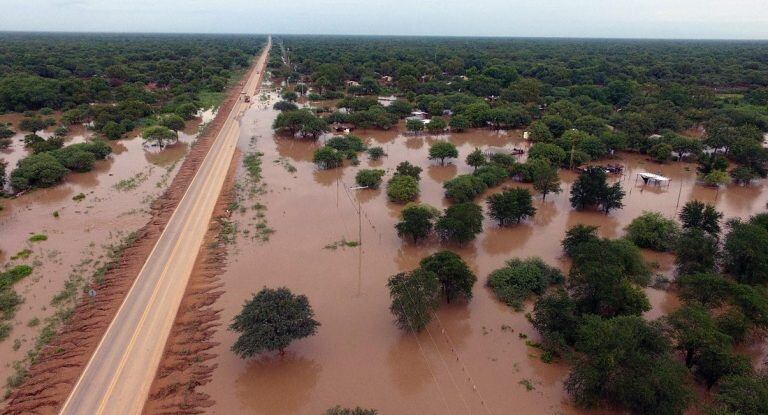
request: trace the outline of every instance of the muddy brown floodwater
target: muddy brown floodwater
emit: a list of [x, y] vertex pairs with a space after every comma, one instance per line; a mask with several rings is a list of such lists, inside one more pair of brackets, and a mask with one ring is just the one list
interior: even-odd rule
[[[70, 280], [89, 277], [95, 268], [107, 260], [105, 254], [107, 245], [115, 244], [132, 232], [141, 228], [150, 217], [149, 211], [151, 202], [162, 193], [171, 182], [197, 134], [201, 123], [212, 121], [214, 111], [205, 111], [198, 119], [188, 122], [187, 127], [180, 135], [179, 142], [162, 150], [143, 147], [141, 137], [131, 137], [109, 143], [114, 153], [103, 161], [97, 161], [91, 172], [68, 174], [62, 183], [51, 188], [37, 190], [13, 199], [0, 199], [0, 264], [3, 268], [26, 263], [35, 267], [32, 274], [14, 285], [14, 289], [25, 299], [12, 321], [13, 328], [9, 337], [0, 343], [0, 384], [4, 387], [6, 378], [14, 373], [13, 362], [20, 361], [33, 346], [38, 335], [46, 322], [58, 309], [52, 302], [55, 295], [64, 293], [71, 284]], [[0, 151], [0, 158], [8, 161], [8, 173], [15, 166], [17, 161], [28, 154], [22, 143], [24, 133], [17, 133], [9, 150]], [[84, 141], [92, 136], [92, 132], [80, 126], [71, 128], [66, 143], [71, 144]], [[21, 116], [17, 114], [0, 116], [0, 122], [11, 122], [15, 128]], [[31, 234], [47, 234], [48, 240], [33, 243], [27, 240]], [[27, 249], [31, 252], [26, 258], [12, 258]], [[81, 192], [85, 197], [80, 202], [72, 199]], [[53, 128], [39, 134], [47, 137], [52, 134]], [[74, 304], [78, 296], [66, 297]]]
[[[750, 187], [705, 188], [695, 183], [695, 165], [683, 163], [660, 165], [633, 154], [621, 154], [617, 161], [625, 166], [625, 175], [616, 177], [627, 193], [624, 208], [607, 215], [596, 212], [576, 212], [569, 206], [568, 195], [576, 174], [562, 170], [563, 192], [535, 202], [536, 217], [518, 226], [502, 228], [486, 218], [482, 235], [465, 247], [449, 246], [434, 240], [418, 245], [402, 242], [393, 229], [403, 206], [388, 202], [383, 190], [351, 190], [357, 170], [371, 167], [387, 169], [386, 181], [397, 164], [406, 160], [423, 167], [420, 201], [442, 208], [449, 206], [443, 196], [442, 181], [473, 170], [463, 160], [475, 148], [528, 147], [520, 131], [499, 132], [482, 130], [439, 137], [403, 135], [402, 126], [392, 131], [356, 131], [371, 145], [383, 146], [388, 156], [374, 163], [361, 153], [361, 165], [318, 171], [310, 160], [319, 143], [275, 137], [269, 127], [277, 112], [263, 107], [246, 113], [240, 147], [243, 152], [263, 151], [263, 176], [267, 192], [241, 203], [247, 211], [232, 215], [241, 232], [229, 255], [229, 265], [222, 277], [224, 292], [215, 306], [220, 307], [223, 326], [214, 336], [216, 359], [212, 382], [203, 388], [216, 403], [208, 412], [218, 414], [318, 414], [335, 405], [375, 408], [383, 414], [571, 414], [586, 413], [573, 407], [562, 387], [569, 368], [563, 363], [544, 364], [537, 349], [526, 346], [522, 333], [535, 341], [538, 335], [523, 315], [498, 302], [484, 285], [487, 275], [513, 257], [538, 256], [567, 270], [559, 244], [567, 229], [579, 223], [597, 225], [605, 237], [619, 237], [628, 223], [647, 209], [673, 218], [686, 201], [697, 199], [714, 204], [729, 217], [744, 217], [764, 210], [768, 199], [762, 181]], [[415, 268], [421, 258], [443, 248], [459, 253], [478, 276], [472, 302], [442, 305], [426, 331], [418, 335], [404, 333], [393, 325], [386, 281], [390, 275]], [[293, 343], [283, 357], [273, 353], [242, 361], [228, 350], [237, 335], [225, 328], [247, 299], [263, 287], [288, 286], [293, 292], [307, 295], [322, 325], [315, 336]], [[427, 160], [429, 144], [438, 139], [447, 139], [458, 146], [460, 157], [444, 167]], [[679, 303], [673, 293], [647, 288], [654, 309], [645, 316], [653, 319], [674, 309]], [[266, 243], [253, 238], [257, 202], [266, 205], [267, 225], [276, 231]], [[672, 178], [669, 188], [645, 186], [635, 180], [638, 172], [659, 173]], [[673, 256], [646, 252], [647, 258], [658, 265], [656, 272], [672, 275]], [[362, 245], [358, 248], [324, 249], [338, 240], [358, 241], [358, 202], [362, 212]], [[529, 187], [509, 181], [506, 186]], [[294, 173], [285, 167], [289, 164], [297, 168]]]

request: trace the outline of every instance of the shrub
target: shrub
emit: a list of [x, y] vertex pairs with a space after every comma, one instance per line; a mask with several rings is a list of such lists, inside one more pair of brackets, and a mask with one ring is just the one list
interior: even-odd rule
[[518, 311], [522, 309], [522, 302], [533, 294], [542, 295], [551, 284], [561, 284], [564, 280], [563, 274], [557, 268], [547, 265], [542, 259], [534, 257], [523, 260], [516, 258], [508, 261], [504, 267], [494, 271], [489, 275], [487, 283], [499, 299]]
[[14, 284], [32, 273], [33, 270], [31, 266], [25, 265], [18, 265], [10, 269], [0, 273], [0, 290], [4, 290], [8, 288]]
[[327, 146], [323, 146], [315, 151], [313, 157], [313, 161], [319, 168], [324, 169], [329, 169], [339, 167], [342, 165], [344, 157], [343, 157], [342, 153], [333, 148]]
[[68, 172], [68, 169], [61, 165], [51, 154], [45, 153], [31, 155], [25, 158], [20, 161], [17, 168], [11, 172], [10, 179], [11, 185], [17, 190], [25, 190], [37, 187], [49, 187], [61, 181]]
[[325, 146], [333, 148], [344, 154], [349, 158], [349, 154], [355, 154], [364, 151], [366, 147], [363, 141], [360, 137], [351, 134], [349, 135], [332, 137], [326, 141]]
[[374, 146], [376, 147], [372, 147], [368, 148], [367, 153], [368, 155], [371, 160], [378, 160], [382, 157], [386, 155], [383, 148], [379, 146]]
[[358, 407], [353, 409], [347, 408], [342, 408], [340, 405], [335, 407], [327, 410], [323, 415], [377, 415], [378, 411], [371, 409], [366, 409]]
[[419, 194], [419, 185], [417, 179], [409, 175], [395, 174], [389, 181], [387, 187], [387, 195], [390, 201], [398, 203], [403, 203], [415, 200]]
[[356, 183], [360, 186], [366, 187], [372, 189], [378, 189], [381, 183], [383, 175], [385, 174], [385, 170], [375, 169], [361, 169], [356, 175]]
[[414, 165], [407, 161], [399, 163], [396, 169], [396, 174], [410, 176], [414, 178], [418, 181], [420, 178], [420, 173], [422, 172], [422, 168]]
[[475, 170], [474, 175], [478, 177], [485, 183], [487, 187], [493, 187], [498, 185], [506, 180], [509, 176], [508, 172], [505, 168], [495, 164], [487, 164], [479, 167]]
[[480, 178], [474, 175], [466, 175], [460, 175], [444, 183], [443, 186], [445, 190], [445, 196], [452, 201], [458, 203], [469, 202], [486, 190], [488, 185]]
[[634, 219], [626, 228], [627, 233], [625, 237], [639, 247], [664, 252], [672, 250], [680, 233], [680, 227], [675, 220], [665, 218], [659, 212], [644, 212], [642, 215]]

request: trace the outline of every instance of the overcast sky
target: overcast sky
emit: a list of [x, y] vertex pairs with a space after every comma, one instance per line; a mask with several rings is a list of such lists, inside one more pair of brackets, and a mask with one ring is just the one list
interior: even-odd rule
[[440, 35], [664, 38], [768, 39], [768, 0], [445, 0], [190, 0], [1, 0], [0, 30], [29, 31], [187, 32], [230, 33], [372, 34], [379, 35]]

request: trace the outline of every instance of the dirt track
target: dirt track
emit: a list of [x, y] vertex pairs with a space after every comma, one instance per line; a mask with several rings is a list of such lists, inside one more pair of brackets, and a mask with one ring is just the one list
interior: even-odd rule
[[[233, 146], [229, 153], [229, 158], [216, 157], [217, 182], [207, 183], [195, 174], [204, 164], [204, 159], [212, 146], [221, 146], [215, 138], [231, 136], [238, 127], [232, 118], [242, 110], [238, 104], [239, 87], [230, 92], [217, 117], [188, 156], [167, 192], [153, 205], [153, 218], [139, 233], [136, 241], [124, 254], [119, 264], [107, 273], [95, 299], [86, 300], [78, 307], [69, 324], [43, 352], [30, 370], [30, 376], [10, 397], [4, 413], [55, 413], [61, 406], [114, 316], [164, 229], [174, 217], [181, 217], [172, 213], [183, 200], [189, 200], [187, 189], [194, 186], [193, 182], [201, 181], [202, 188], [212, 188], [205, 192], [207, 203], [205, 208], [194, 209], [198, 215], [208, 213], [206, 219], [198, 222], [199, 231], [189, 232], [185, 227], [182, 235], [193, 234], [199, 242], [208, 227], [208, 220], [229, 167]], [[179, 257], [184, 257], [184, 266], [173, 267], [173, 274], [184, 269], [187, 273], [180, 287], [176, 286], [178, 301], [172, 302], [171, 297], [163, 295], [165, 333], [158, 333], [156, 327], [150, 336], [140, 336], [156, 344], [149, 348], [141, 348], [142, 360], [147, 360], [156, 367], [173, 320], [191, 268], [199, 247], [189, 242]], [[141, 376], [131, 377], [132, 383], [143, 388], [143, 397], [147, 392], [155, 372], [145, 368]], [[253, 67], [248, 76], [249, 95], [253, 91], [262, 70], [255, 71]], [[133, 412], [139, 412], [145, 400], [129, 394], [131, 402], [138, 402]], [[99, 400], [99, 404], [105, 412], [114, 411], [116, 407]], [[103, 365], [101, 371], [109, 377], [117, 373], [113, 369]], [[89, 396], [94, 396], [94, 384], [82, 384], [87, 388]], [[109, 385], [131, 386], [122, 381], [103, 384], [109, 389]], [[136, 368], [136, 364], [126, 360], [122, 367]], [[75, 409], [72, 413], [95, 413], [88, 410]], [[120, 413], [126, 413], [127, 407], [120, 406]], [[267, 55], [263, 55], [258, 64], [263, 64]], [[146, 352], [156, 355], [150, 359]], [[197, 203], [190, 203], [197, 208]]]

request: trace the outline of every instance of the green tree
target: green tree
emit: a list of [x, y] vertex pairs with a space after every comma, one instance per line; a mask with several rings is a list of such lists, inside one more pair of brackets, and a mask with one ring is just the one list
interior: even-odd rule
[[421, 204], [409, 203], [401, 212], [401, 219], [395, 226], [398, 234], [401, 238], [408, 237], [412, 238], [414, 243], [429, 236], [434, 226], [434, 222], [440, 213], [436, 208], [426, 204]]
[[452, 143], [445, 141], [437, 141], [429, 147], [429, 160], [435, 160], [439, 159], [441, 164], [444, 165], [446, 158], [454, 158], [458, 157], [458, 151], [456, 147]]
[[395, 317], [395, 323], [400, 329], [412, 332], [421, 332], [432, 319], [433, 310], [437, 308], [439, 301], [439, 279], [434, 273], [421, 269], [417, 269], [407, 273], [400, 273], [390, 277], [387, 284], [392, 302], [389, 309]]
[[314, 335], [320, 325], [314, 318], [314, 314], [306, 296], [293, 294], [288, 288], [269, 289], [265, 287], [244, 304], [242, 311], [233, 320], [229, 329], [240, 334], [231, 349], [234, 353], [242, 358], [247, 358], [266, 351], [279, 351], [282, 355], [285, 349], [292, 341]]
[[406, 121], [406, 130], [414, 133], [418, 133], [424, 130], [424, 124], [421, 120], [415, 119], [410, 119]]
[[713, 206], [697, 200], [686, 203], [682, 209], [679, 217], [682, 223], [682, 228], [687, 230], [697, 228], [717, 238], [720, 233], [720, 224], [723, 214], [717, 211]]
[[542, 338], [542, 346], [547, 352], [561, 355], [566, 352], [575, 342], [579, 321], [576, 304], [568, 294], [566, 290], [561, 287], [545, 294], [535, 303], [531, 322]]
[[671, 160], [672, 156], [673, 147], [669, 144], [665, 143], [658, 143], [650, 147], [649, 154], [654, 161], [661, 163], [665, 163]]
[[676, 221], [666, 218], [658, 212], [644, 212], [642, 215], [634, 219], [626, 228], [626, 238], [639, 247], [662, 252], [670, 251], [674, 248], [676, 240], [680, 233], [680, 227]]
[[27, 118], [25, 117], [19, 122], [18, 127], [21, 131], [27, 131], [31, 133], [35, 133], [46, 128], [46, 124], [43, 119], [37, 118]]
[[170, 113], [172, 114], [165, 114], [161, 116], [159, 121], [160, 125], [164, 126], [173, 131], [178, 135], [178, 132], [184, 129], [186, 125], [184, 119], [180, 116], [176, 114]]
[[378, 189], [381, 183], [383, 177], [386, 171], [379, 169], [361, 169], [356, 175], [356, 182], [358, 186], [366, 187], [372, 189]]
[[397, 203], [406, 203], [415, 200], [419, 194], [419, 187], [418, 180], [411, 176], [402, 174], [396, 174], [388, 181], [387, 188], [387, 195], [390, 201]]
[[16, 168], [10, 173], [10, 183], [12, 187], [18, 191], [26, 190], [38, 187], [49, 187], [61, 181], [69, 171], [63, 166], [49, 153], [41, 153], [32, 155], [20, 160]]
[[427, 129], [430, 133], [434, 134], [442, 132], [447, 128], [447, 124], [443, 118], [439, 117], [433, 117], [430, 121], [426, 126]]
[[466, 163], [470, 166], [477, 170], [477, 168], [485, 164], [487, 161], [485, 156], [481, 150], [475, 147], [475, 150], [469, 154], [466, 158]]
[[518, 258], [507, 261], [504, 267], [495, 270], [489, 274], [487, 284], [498, 298], [519, 312], [522, 308], [523, 302], [532, 295], [542, 295], [551, 284], [561, 284], [565, 279], [559, 269], [548, 265], [538, 257], [523, 260]]
[[549, 161], [553, 165], [562, 165], [567, 157], [566, 151], [557, 145], [543, 142], [539, 142], [532, 145], [528, 152], [529, 159], [543, 158]]
[[165, 126], [156, 125], [145, 128], [142, 132], [142, 136], [145, 142], [151, 145], [156, 145], [163, 149], [170, 143], [178, 140], [178, 135]]
[[716, 406], [724, 412], [717, 412], [718, 415], [734, 414], [745, 415], [760, 415], [768, 413], [768, 374], [763, 372], [752, 375], [738, 375], [726, 376], [721, 382], [715, 397]]
[[482, 232], [482, 223], [483, 217], [481, 207], [471, 202], [454, 204], [446, 209], [443, 216], [439, 218], [436, 224], [436, 229], [438, 234], [442, 239], [456, 242], [460, 244], [464, 244], [474, 239], [476, 235]]
[[608, 214], [610, 210], [623, 207], [623, 198], [625, 194], [619, 183], [609, 186], [607, 183], [605, 171], [599, 167], [588, 167], [578, 178], [572, 187], [570, 201], [574, 209], [581, 210], [591, 206], [600, 206], [603, 211]]
[[604, 402], [624, 408], [634, 414], [682, 415], [692, 398], [685, 368], [671, 356], [669, 343], [660, 331], [637, 316], [623, 316], [605, 320], [595, 316], [587, 316], [578, 331], [575, 348], [579, 355], [565, 383], [566, 388], [579, 406], [592, 407]]
[[461, 258], [461, 257], [450, 251], [440, 251], [429, 256], [421, 260], [420, 265], [422, 269], [434, 273], [440, 282], [445, 299], [450, 303], [452, 299], [461, 296], [468, 301], [472, 299], [472, 286], [477, 282], [477, 278]]
[[531, 160], [529, 163], [531, 167], [531, 176], [534, 189], [542, 194], [542, 200], [545, 200], [547, 195], [551, 193], [557, 194], [561, 192], [560, 181], [557, 168], [545, 160]]
[[420, 180], [420, 175], [422, 171], [422, 168], [414, 165], [407, 161], [405, 161], [398, 164], [396, 168], [396, 174], [401, 175], [412, 176], [416, 181]]
[[724, 263], [725, 269], [736, 277], [739, 282], [750, 284], [763, 284], [768, 282], [768, 229], [752, 221], [746, 222], [737, 220], [729, 222], [730, 231], [726, 236], [723, 243]]
[[515, 188], [491, 195], [487, 198], [488, 206], [489, 216], [498, 221], [501, 227], [513, 222], [518, 223], [522, 220], [535, 215], [536, 209], [533, 207], [531, 193], [526, 189], [518, 188]]
[[697, 228], [689, 228], [680, 234], [674, 250], [676, 255], [675, 260], [678, 274], [688, 274], [708, 272], [712, 272], [715, 270], [717, 261], [720, 256], [717, 241], [714, 237]]
[[573, 256], [579, 246], [585, 243], [598, 242], [599, 238], [597, 233], [598, 227], [580, 224], [578, 224], [566, 231], [566, 235], [561, 244], [567, 256]]
[[461, 115], [455, 115], [450, 118], [449, 125], [450, 129], [455, 132], [461, 132], [465, 131], [470, 128], [470, 122], [465, 116]]
[[554, 141], [554, 136], [547, 125], [541, 121], [536, 121], [531, 124], [528, 131], [529, 133], [529, 139], [534, 142], [550, 142]]
[[686, 367], [691, 367], [703, 348], [713, 345], [721, 345], [730, 343], [730, 338], [719, 331], [715, 320], [703, 306], [699, 304], [692, 303], [684, 305], [664, 318], [666, 329], [674, 343], [674, 347], [683, 353]]

